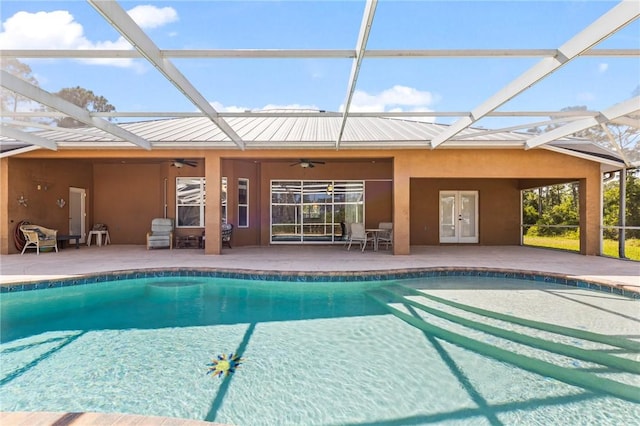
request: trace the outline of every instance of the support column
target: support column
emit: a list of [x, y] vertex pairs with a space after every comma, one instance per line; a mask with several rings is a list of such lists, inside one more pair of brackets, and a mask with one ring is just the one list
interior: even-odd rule
[[619, 173], [619, 227], [620, 225], [618, 236], [618, 251], [620, 259], [625, 259], [626, 257], [625, 247], [626, 241], [626, 185], [627, 173], [626, 168], [622, 168]]
[[404, 157], [394, 157], [393, 173], [393, 255], [410, 255], [410, 249], [410, 166]]
[[9, 193], [8, 168], [9, 158], [2, 158], [0, 161], [0, 205], [0, 222], [0, 254], [5, 255], [9, 254], [9, 248], [13, 241], [13, 236], [11, 227], [9, 223], [10, 219], [9, 208]]
[[218, 255], [222, 253], [221, 230], [221, 207], [220, 203], [221, 197], [221, 179], [222, 175], [221, 164], [221, 158], [212, 151], [208, 151], [205, 155], [204, 161], [205, 165], [206, 198], [205, 221], [205, 254], [211, 254]]
[[601, 255], [600, 236], [602, 219], [601, 204], [601, 176], [599, 172], [590, 174], [587, 178], [579, 180], [579, 198], [580, 204], [579, 208], [580, 220], [580, 253], [584, 255]]

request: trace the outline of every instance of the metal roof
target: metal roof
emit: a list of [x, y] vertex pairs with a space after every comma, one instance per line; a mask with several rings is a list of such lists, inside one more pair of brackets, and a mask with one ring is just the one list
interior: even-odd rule
[[[295, 117], [235, 117], [228, 119], [229, 126], [243, 139], [246, 149], [277, 148], [303, 148], [312, 149], [333, 148], [341, 123], [341, 117], [324, 113], [300, 113]], [[342, 139], [342, 148], [378, 149], [395, 149], [430, 147], [429, 140], [443, 131], [448, 126], [417, 121], [377, 117], [351, 117], [346, 123]], [[151, 148], [235, 148], [234, 142], [206, 117], [192, 117], [124, 123], [120, 126], [123, 130], [149, 141]], [[100, 149], [117, 147], [128, 148], [138, 148], [133, 143], [103, 130], [93, 128], [71, 129], [60, 128], [55, 130], [47, 130], [30, 132], [35, 136], [55, 142], [60, 148]], [[485, 129], [467, 128], [449, 142], [445, 148], [522, 148], [531, 137], [528, 133], [505, 132], [489, 132]], [[546, 144], [548, 148], [570, 155], [578, 154], [612, 165], [624, 165], [622, 157], [587, 140], [564, 138]], [[7, 151], [27, 146], [0, 137], [0, 146]]]
[[[616, 4], [565, 42], [547, 49], [431, 49], [426, 40], [420, 48], [374, 49], [369, 47], [369, 35], [376, 26], [377, 0], [363, 2], [363, 13], [354, 49], [163, 49], [127, 14], [118, 1], [88, 0], [88, 4], [103, 17], [106, 22], [131, 44], [131, 50], [96, 49], [2, 49], [2, 56], [12, 58], [74, 58], [78, 59], [137, 58], [146, 60], [195, 107], [197, 111], [128, 111], [109, 113], [90, 113], [42, 89], [2, 71], [0, 77], [1, 86], [56, 111], [7, 114], [3, 112], [0, 143], [4, 156], [22, 152], [30, 146], [51, 149], [79, 147], [100, 149], [109, 146], [118, 146], [151, 149], [166, 147], [255, 149], [280, 147], [293, 148], [386, 148], [421, 147], [431, 149], [465, 147], [518, 147], [526, 149], [544, 147], [552, 143], [553, 148], [617, 161], [620, 157], [610, 152], [604, 153], [583, 141], [568, 145], [564, 138], [589, 127], [612, 123], [640, 128], [640, 96], [624, 99], [601, 111], [501, 111], [501, 107], [558, 71], [570, 62], [589, 57], [640, 58], [640, 49], [602, 48], [600, 43], [640, 18], [640, 8], [637, 0], [624, 0]], [[351, 66], [344, 92], [345, 101], [341, 112], [249, 111], [234, 113], [217, 111], [204, 94], [206, 88], [191, 80], [174, 64], [174, 60], [186, 58], [200, 60], [245, 60], [253, 58], [280, 60], [317, 58], [348, 60]], [[362, 64], [367, 60], [395, 60], [399, 67], [407, 66], [407, 58], [433, 59], [474, 58], [479, 57], [506, 60], [514, 58], [536, 58], [540, 60], [478, 104], [471, 104], [466, 111], [395, 112], [383, 111], [365, 113], [352, 110], [353, 97], [363, 72]], [[516, 132], [534, 126], [524, 121], [519, 125], [498, 129], [480, 129], [475, 126], [484, 118], [494, 116], [517, 118], [546, 117], [534, 125], [540, 128], [550, 124], [562, 123], [557, 129], [538, 135]], [[19, 123], [20, 117], [36, 117], [69, 116], [88, 125], [86, 129], [55, 129], [39, 126], [41, 130], [31, 131], [34, 125]], [[428, 117], [456, 117], [449, 125], [416, 121]], [[128, 120], [135, 118], [170, 117], [166, 119], [115, 124], [111, 119]], [[458, 84], [482, 84], [482, 72], [476, 72], [472, 81]], [[392, 6], [404, 7], [400, 1]], [[407, 45], [416, 46], [415, 39]]]

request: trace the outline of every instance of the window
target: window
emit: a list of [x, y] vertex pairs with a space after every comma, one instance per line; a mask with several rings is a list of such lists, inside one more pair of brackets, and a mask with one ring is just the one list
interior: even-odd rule
[[249, 228], [249, 179], [240, 178], [238, 181], [238, 228]]
[[221, 223], [227, 223], [227, 177], [222, 177], [221, 184]]
[[176, 179], [176, 209], [177, 227], [204, 227], [205, 211], [205, 178], [188, 178], [180, 177]]

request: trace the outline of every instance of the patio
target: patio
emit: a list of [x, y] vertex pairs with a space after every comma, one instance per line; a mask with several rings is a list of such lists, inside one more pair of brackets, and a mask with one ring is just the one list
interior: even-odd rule
[[587, 256], [554, 250], [516, 246], [411, 246], [411, 255], [393, 256], [390, 251], [382, 250], [375, 252], [368, 250], [363, 253], [358, 250], [347, 251], [342, 245], [239, 247], [223, 250], [223, 255], [205, 255], [203, 250], [146, 250], [145, 246], [131, 245], [109, 245], [65, 249], [57, 253], [43, 253], [36, 258], [34, 253], [22, 255], [3, 255], [0, 259], [0, 284], [67, 277], [101, 272], [155, 268], [199, 268], [203, 267], [246, 270], [326, 272], [341, 272], [446, 267], [485, 268], [550, 273], [612, 285], [622, 286], [629, 290], [640, 292], [640, 263], [598, 256]]

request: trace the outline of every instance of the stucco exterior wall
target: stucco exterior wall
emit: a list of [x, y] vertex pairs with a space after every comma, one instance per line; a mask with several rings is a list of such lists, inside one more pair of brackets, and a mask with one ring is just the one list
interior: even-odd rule
[[[476, 189], [480, 191], [480, 244], [519, 244], [519, 190], [539, 182], [554, 183], [580, 181], [581, 231], [583, 254], [599, 253], [600, 195], [600, 164], [595, 162], [541, 149], [530, 150], [500, 149], [488, 150], [443, 148], [435, 150], [323, 150], [303, 151], [279, 150], [249, 151], [227, 150], [107, 150], [99, 151], [85, 150], [35, 151], [3, 160], [1, 176], [4, 190], [0, 192], [3, 219], [0, 253], [16, 252], [12, 242], [13, 224], [24, 219], [68, 231], [68, 211], [57, 207], [54, 200], [68, 197], [69, 185], [87, 189], [88, 228], [95, 223], [108, 223], [112, 242], [119, 244], [143, 244], [152, 218], [164, 216], [164, 196], [166, 178], [167, 216], [175, 219], [175, 180], [177, 176], [190, 177], [211, 176], [219, 182], [219, 176], [228, 176], [228, 221], [237, 225], [237, 179], [244, 177], [250, 180], [250, 228], [234, 230], [234, 245], [265, 245], [269, 243], [269, 189], [271, 179], [337, 180], [344, 179], [365, 180], [367, 188], [366, 226], [374, 226], [380, 221], [394, 221], [394, 254], [409, 254], [411, 244], [438, 244], [438, 190], [443, 189]], [[219, 202], [219, 192], [207, 190], [207, 237], [216, 237], [215, 223], [219, 223]], [[290, 165], [298, 158], [323, 159], [327, 164], [307, 169]], [[198, 167], [170, 168], [171, 158], [186, 158], [198, 159]], [[18, 205], [16, 200], [22, 192], [28, 200], [28, 209]], [[48, 183], [46, 192], [35, 189], [37, 181]], [[200, 230], [175, 230], [192, 234]]]
[[484, 245], [516, 245], [520, 243], [520, 192], [517, 179], [423, 179], [411, 179], [410, 190], [411, 204], [410, 215], [411, 219], [410, 240], [410, 245], [439, 245], [439, 191], [448, 190], [478, 190], [479, 244]]
[[[87, 225], [89, 230], [96, 223], [108, 224], [110, 237], [112, 244], [146, 244], [146, 234], [150, 229], [152, 218], [164, 217], [163, 195], [165, 179], [172, 179], [169, 186], [174, 190], [167, 190], [175, 201], [175, 176], [169, 176], [166, 164], [95, 164], [94, 169], [94, 187], [88, 193], [93, 195], [93, 202], [88, 207], [92, 220]], [[167, 216], [175, 219], [175, 208], [168, 211]]]
[[[61, 159], [57, 160], [29, 160], [17, 158], [9, 158], [3, 163], [2, 184], [6, 193], [6, 204], [3, 208], [1, 216], [3, 224], [1, 253], [5, 254], [18, 252], [14, 245], [13, 236], [17, 224], [24, 220], [53, 229], [57, 229], [60, 234], [67, 234], [69, 230], [69, 212], [68, 208], [69, 194], [69, 187], [77, 187], [84, 188], [93, 186], [93, 175], [92, 166], [90, 162]], [[19, 204], [16, 200], [22, 196], [28, 200], [26, 207]], [[55, 201], [61, 198], [67, 203], [63, 208], [58, 207]]]

